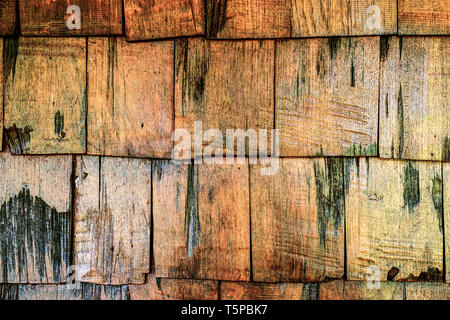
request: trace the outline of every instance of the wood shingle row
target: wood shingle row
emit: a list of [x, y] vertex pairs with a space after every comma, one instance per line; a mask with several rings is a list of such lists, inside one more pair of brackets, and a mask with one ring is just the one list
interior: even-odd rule
[[359, 0], [355, 1], [337, 0], [330, 1], [320, 0], [272, 0], [268, 1], [246, 0], [162, 0], [153, 1], [133, 0], [78, 0], [75, 5], [71, 1], [63, 0], [51, 1], [25, 0], [4, 0], [0, 3], [1, 35], [11, 35], [17, 27], [24, 36], [35, 36], [126, 35], [130, 41], [169, 38], [184, 36], [205, 35], [209, 38], [231, 39], [244, 38], [278, 38], [301, 37], [352, 36], [391, 34], [412, 35], [440, 35], [449, 33], [449, 8], [446, 0], [429, 0], [418, 2], [414, 0]]
[[[196, 38], [137, 43], [128, 43], [121, 37], [65, 38], [20, 38], [4, 38], [4, 124], [3, 149], [16, 154], [58, 154], [63, 153], [169, 159], [176, 139], [172, 135], [174, 129], [184, 129], [194, 137], [196, 123], [201, 122], [202, 130], [218, 129], [224, 138], [228, 129], [258, 130], [267, 129], [270, 147], [271, 129], [279, 129], [279, 155], [283, 157], [338, 156], [378, 156], [386, 158], [445, 161], [450, 160], [450, 113], [446, 105], [448, 98], [447, 76], [450, 68], [447, 57], [450, 52], [448, 37], [370, 37], [270, 40], [249, 40], [221, 41]], [[204, 135], [203, 146], [235, 154], [239, 151], [227, 148], [221, 139], [210, 141]], [[251, 148], [246, 154], [257, 152]], [[186, 153], [185, 158], [194, 157]]]

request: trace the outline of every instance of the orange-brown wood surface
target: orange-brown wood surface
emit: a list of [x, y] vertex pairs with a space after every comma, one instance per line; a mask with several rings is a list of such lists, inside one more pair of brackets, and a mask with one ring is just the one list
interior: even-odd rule
[[155, 161], [153, 172], [153, 202], [155, 275], [159, 277], [246, 281], [250, 280], [250, 245], [248, 164], [222, 165], [211, 165], [177, 164], [167, 161]]
[[204, 34], [204, 27], [205, 23], [204, 19], [205, 15], [203, 0], [156, 0], [152, 1], [140, 0], [124, 0], [125, 10], [125, 17], [126, 35], [128, 40], [140, 40], [198, 35]]
[[446, 35], [450, 34], [450, 6], [448, 0], [424, 0], [420, 1], [414, 0], [398, 0], [398, 32], [402, 35]]
[[296, 282], [300, 281], [309, 282], [322, 281], [327, 278], [341, 278], [344, 274], [344, 206], [342, 161], [338, 159], [292, 159], [284, 158], [280, 159], [279, 170], [275, 175], [261, 175], [260, 165], [250, 166], [252, 242], [252, 260], [253, 280], [259, 282]]
[[276, 96], [275, 127], [280, 130], [280, 156], [349, 156], [360, 155], [377, 156], [379, 64], [379, 37], [366, 37], [364, 38], [342, 38], [287, 40], [279, 40], [276, 44]]
[[155, 278], [153, 274], [148, 278], [148, 283], [144, 285], [131, 285], [129, 288], [131, 300], [218, 300], [218, 281], [204, 280], [177, 279], [159, 278]]
[[374, 286], [369, 287], [367, 281], [344, 281], [344, 296], [345, 300], [404, 300], [404, 283], [396, 282], [388, 281], [390, 282], [381, 282], [376, 285], [373, 283], [370, 284]]
[[391, 160], [384, 160], [372, 158], [345, 159], [345, 190], [347, 258], [347, 280], [365, 280], [371, 278], [373, 268], [380, 270], [380, 280], [409, 281], [443, 281], [443, 244], [442, 185], [441, 163]]
[[74, 223], [74, 255], [79, 281], [103, 284], [113, 284], [144, 283], [146, 274], [150, 272], [150, 239], [151, 217], [151, 164], [150, 160], [105, 157], [79, 156], [76, 161], [75, 183], [76, 191]]
[[1, 1], [0, 2], [0, 35], [11, 35], [14, 33], [16, 26], [16, 0], [3, 0]]
[[[65, 0], [19, 0], [20, 14], [21, 34], [29, 36], [40, 36], [49, 35], [53, 36], [57, 35], [61, 36], [70, 35], [119, 35], [123, 33], [122, 16], [123, 6], [121, 0], [79, 0], [75, 1]], [[72, 7], [70, 7], [76, 5], [80, 11]]]
[[173, 41], [150, 42], [129, 44], [122, 38], [102, 38], [89, 38], [88, 43], [89, 52], [88, 63], [89, 80], [88, 85], [88, 145], [87, 150], [88, 154], [103, 155], [164, 158], [169, 158], [172, 146], [171, 137], [174, 125], [173, 116]]
[[8, 39], [5, 44], [5, 80], [4, 145], [13, 153], [43, 154], [62, 153], [85, 153], [86, 129], [85, 125], [86, 109], [86, 38], [31, 38], [21, 37]]
[[[185, 129], [194, 135], [194, 121], [200, 121], [204, 132], [210, 129], [219, 129], [225, 138], [227, 129], [257, 130], [273, 128], [273, 83], [274, 41], [209, 41], [199, 38], [177, 40], [175, 44], [175, 129]], [[204, 141], [214, 148], [222, 148], [224, 140], [219, 138], [212, 141]], [[236, 150], [228, 150], [231, 154]]]

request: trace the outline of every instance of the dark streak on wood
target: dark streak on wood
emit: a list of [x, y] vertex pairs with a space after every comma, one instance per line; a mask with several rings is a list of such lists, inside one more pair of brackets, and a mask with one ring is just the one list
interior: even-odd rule
[[199, 246], [201, 239], [200, 221], [199, 214], [198, 198], [199, 192], [198, 167], [192, 163], [188, 166], [188, 180], [186, 200], [185, 215], [185, 224], [184, 229], [186, 236], [186, 245], [188, 252], [188, 257], [192, 257], [194, 249]]
[[4, 128], [3, 139], [3, 146], [5, 146], [6, 151], [12, 154], [22, 154], [26, 151], [31, 139], [30, 133], [34, 130], [29, 125], [24, 128], [17, 128], [15, 124], [9, 128]]
[[[65, 281], [64, 271], [69, 266], [70, 252], [71, 216], [68, 212], [60, 213], [53, 209], [39, 197], [30, 195], [30, 191], [24, 187], [17, 195], [4, 202], [1, 206], [0, 215], [0, 232], [2, 236], [0, 240], [0, 259], [2, 263], [1, 277], [5, 282], [24, 283], [31, 281], [28, 271], [36, 269], [39, 279], [41, 283], [56, 283]], [[52, 264], [51, 275], [47, 269], [47, 260]]]
[[402, 88], [401, 84], [400, 84], [398, 96], [397, 111], [398, 131], [399, 143], [398, 158], [401, 159], [402, 157], [404, 145], [404, 111], [403, 106], [404, 108], [403, 101]]
[[226, 22], [227, 0], [211, 0], [206, 2], [206, 33], [208, 38], [216, 38], [218, 33], [223, 30]]
[[14, 78], [19, 47], [19, 38], [17, 37], [12, 37], [10, 38], [5, 38], [4, 41], [4, 76], [5, 82], [3, 83], [8, 83], [8, 80], [10, 76]]
[[438, 175], [433, 176], [432, 187], [432, 195], [433, 205], [436, 212], [439, 223], [439, 228], [442, 235], [443, 233], [443, 182], [442, 178]]
[[404, 206], [409, 208], [408, 209], [409, 214], [412, 214], [414, 209], [420, 202], [420, 192], [419, 175], [419, 171], [411, 161], [408, 162], [404, 169], [403, 182], [402, 180], [403, 186], [403, 192]]

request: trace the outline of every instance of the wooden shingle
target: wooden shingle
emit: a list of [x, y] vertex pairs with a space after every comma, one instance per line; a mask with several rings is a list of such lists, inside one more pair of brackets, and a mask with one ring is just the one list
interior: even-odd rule
[[328, 278], [341, 278], [344, 274], [344, 208], [343, 175], [342, 161], [338, 159], [298, 159], [281, 158], [279, 165], [279, 171], [273, 175], [261, 175], [260, 165], [250, 166], [252, 253], [252, 260], [253, 280], [259, 282], [311, 282], [322, 281]]
[[[200, 122], [204, 132], [210, 129], [217, 129], [221, 131], [222, 137], [226, 137], [226, 129], [256, 130], [265, 129], [269, 130], [273, 128], [273, 82], [274, 40], [260, 41], [209, 41], [199, 38], [192, 39], [180, 39], [175, 42], [175, 129], [185, 129], [194, 135], [194, 122]], [[222, 148], [224, 139], [219, 139], [209, 144], [215, 148]], [[229, 150], [231, 154], [235, 150]], [[270, 139], [270, 130], [268, 135]]]
[[347, 280], [367, 280], [371, 275], [369, 268], [379, 268], [381, 281], [391, 280], [396, 281], [443, 281], [443, 223], [439, 200], [442, 196], [442, 176], [440, 163], [391, 160], [384, 160], [372, 158], [345, 159], [345, 189], [347, 256]]
[[0, 35], [11, 35], [14, 33], [16, 26], [16, 0], [2, 0], [0, 3]]
[[8, 38], [5, 44], [5, 82], [4, 147], [8, 148], [11, 153], [40, 154], [65, 153], [85, 153], [85, 142], [86, 130], [85, 126], [86, 108], [86, 38], [22, 38]]
[[31, 157], [27, 156], [15, 157], [3, 152], [0, 156], [0, 187], [1, 192], [0, 229], [0, 283], [61, 283], [66, 281], [67, 269], [70, 262], [70, 245], [72, 222], [70, 211], [71, 207], [71, 199], [70, 178], [72, 167], [72, 161], [70, 156]]
[[127, 40], [133, 41], [136, 40], [142, 40], [168, 38], [184, 36], [204, 35], [204, 23], [205, 13], [203, 0], [158, 0], [154, 1], [136, 0], [124, 0], [125, 9], [125, 27]]
[[164, 158], [169, 158], [172, 146], [171, 137], [174, 125], [173, 114], [173, 41], [167, 41], [136, 43], [127, 43], [124, 38], [111, 38], [89, 38], [88, 43], [89, 52], [88, 65], [89, 78], [88, 83], [88, 116], [87, 123], [88, 127], [87, 150], [88, 154], [101, 155]]
[[222, 165], [209, 165], [177, 164], [167, 161], [155, 161], [153, 172], [154, 251], [156, 277], [183, 278], [221, 280], [248, 281], [250, 277], [250, 246], [248, 164]]
[[317, 283], [279, 283], [275, 284], [246, 282], [221, 282], [220, 288], [221, 292], [221, 299], [226, 300], [343, 300], [343, 290], [344, 282], [340, 280], [336, 281]]
[[113, 284], [144, 283], [146, 274], [150, 272], [150, 239], [151, 217], [151, 160], [81, 156], [76, 160], [76, 191], [74, 223], [74, 250], [75, 264], [81, 281], [102, 284]]
[[424, 0], [420, 1], [414, 0], [398, 0], [398, 33], [401, 35], [446, 35], [450, 34], [450, 6], [448, 0]]
[[380, 82], [380, 156], [384, 158], [397, 158], [423, 160], [450, 160], [450, 110], [448, 106], [448, 75], [450, 71], [450, 63], [448, 57], [450, 53], [450, 43], [446, 37], [392, 37], [383, 39], [381, 49]]
[[388, 282], [379, 282], [379, 288], [373, 287], [369, 287], [366, 281], [344, 281], [344, 299], [347, 300], [404, 300], [404, 283], [390, 281]]
[[[443, 211], [444, 223], [445, 237], [445, 249], [446, 265], [450, 265], [450, 163], [442, 163], [443, 169], [443, 181], [442, 192], [439, 198], [439, 190], [437, 186], [435, 191], [436, 195], [435, 197], [436, 207], [442, 211]], [[446, 282], [450, 283], [450, 268], [447, 268], [446, 273]], [[443, 204], [443, 208], [439, 207], [439, 200], [442, 207]]]
[[207, 36], [213, 38], [277, 38], [300, 37], [344, 36], [355, 35], [376, 35], [397, 33], [397, 0], [358, 0], [354, 1], [340, 0], [327, 1], [323, 0], [272, 0], [268, 1], [246, 0], [211, 0], [206, 3], [207, 27]]
[[417, 283], [409, 283], [405, 284], [406, 288], [405, 287], [405, 292], [406, 300], [450, 300], [450, 285], [445, 283], [433, 283], [419, 282]]
[[[3, 106], [4, 96], [4, 69], [3, 62], [4, 64], [4, 59], [0, 59], [0, 106]], [[3, 138], [3, 108], [4, 107], [0, 108], [0, 129], [1, 127], [0, 134], [0, 151], [4, 149], [2, 148]], [[4, 39], [0, 37], [0, 52], [4, 53], [3, 52], [4, 46]]]
[[129, 286], [130, 296], [130, 300], [217, 300], [219, 295], [218, 291], [219, 289], [218, 281], [204, 280], [180, 279], [156, 278], [152, 274], [145, 285], [133, 285]]
[[379, 37], [366, 37], [364, 38], [335, 38], [321, 39], [279, 40], [276, 44], [276, 74], [275, 127], [280, 130], [280, 156], [352, 156], [357, 155], [377, 156], [379, 62]]
[[19, 0], [20, 15], [21, 33], [27, 36], [59, 36], [102, 35], [119, 35], [123, 33], [122, 15], [123, 7], [121, 0], [79, 0], [75, 1], [67, 0]]

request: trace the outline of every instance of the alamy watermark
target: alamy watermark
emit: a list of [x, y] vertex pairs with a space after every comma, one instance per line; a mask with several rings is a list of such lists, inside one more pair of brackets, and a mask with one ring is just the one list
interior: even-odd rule
[[261, 175], [273, 175], [277, 173], [279, 169], [279, 130], [275, 129], [271, 129], [270, 144], [270, 153], [269, 150], [269, 130], [265, 129], [260, 129], [257, 131], [253, 129], [225, 129], [225, 137], [222, 130], [216, 129], [209, 129], [203, 132], [203, 123], [195, 120], [193, 134], [185, 129], [176, 129], [172, 135], [172, 139], [175, 143], [172, 152], [172, 161], [179, 163], [188, 163], [193, 158], [195, 164], [244, 164], [246, 155], [250, 164], [258, 164], [258, 160], [261, 165]]

